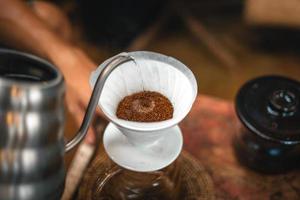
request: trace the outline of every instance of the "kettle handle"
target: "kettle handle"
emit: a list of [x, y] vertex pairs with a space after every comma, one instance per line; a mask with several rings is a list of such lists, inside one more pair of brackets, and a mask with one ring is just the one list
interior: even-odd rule
[[71, 140], [65, 145], [65, 152], [67, 152], [73, 148], [79, 143], [80, 143], [85, 136], [88, 130], [90, 124], [93, 118], [96, 108], [98, 104], [99, 100], [101, 94], [106, 80], [112, 71], [120, 65], [131, 60], [135, 62], [134, 58], [127, 53], [123, 52], [111, 58], [111, 60], [104, 66], [99, 75], [97, 79], [88, 105], [87, 110], [84, 116], [83, 121], [75, 137]]

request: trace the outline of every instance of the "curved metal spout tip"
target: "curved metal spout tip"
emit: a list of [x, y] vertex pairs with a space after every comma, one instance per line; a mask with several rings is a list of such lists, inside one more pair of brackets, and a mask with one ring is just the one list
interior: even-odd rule
[[118, 56], [129, 58], [127, 59], [134, 61], [132, 62], [136, 63], [136, 61], [134, 57], [130, 55], [126, 52], [123, 52], [115, 56], [118, 57], [120, 57]]

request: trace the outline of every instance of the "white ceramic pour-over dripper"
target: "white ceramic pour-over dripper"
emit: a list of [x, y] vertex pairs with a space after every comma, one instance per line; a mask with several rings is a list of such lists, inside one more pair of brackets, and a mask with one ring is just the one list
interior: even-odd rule
[[[177, 60], [171, 57], [156, 53], [143, 51], [127, 53], [134, 58], [135, 62], [131, 61], [124, 63], [119, 66], [110, 74], [105, 83], [99, 102], [99, 104], [103, 112], [112, 123], [106, 128], [103, 139], [105, 149], [112, 160], [122, 167], [136, 171], [154, 171], [165, 167], [175, 160], [181, 151], [182, 145], [182, 137], [181, 132], [177, 124], [188, 114], [197, 95], [197, 84], [194, 75], [186, 66]], [[148, 123], [128, 121], [117, 118], [116, 111], [118, 104], [124, 97], [140, 91], [155, 91], [161, 93], [169, 99], [173, 105], [174, 109], [173, 118], [165, 121]], [[103, 67], [111, 59], [107, 59], [91, 76], [91, 84], [93, 87]]]

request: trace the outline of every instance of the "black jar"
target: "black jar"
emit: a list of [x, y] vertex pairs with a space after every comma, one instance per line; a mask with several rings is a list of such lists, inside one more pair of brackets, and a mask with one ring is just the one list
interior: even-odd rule
[[235, 106], [238, 117], [242, 123], [239, 127], [238, 132], [235, 136], [233, 142], [235, 152], [239, 161], [252, 169], [265, 173], [280, 173], [300, 166], [300, 83], [294, 80], [278, 76], [267, 76], [254, 79], [246, 83], [239, 91], [236, 98]]

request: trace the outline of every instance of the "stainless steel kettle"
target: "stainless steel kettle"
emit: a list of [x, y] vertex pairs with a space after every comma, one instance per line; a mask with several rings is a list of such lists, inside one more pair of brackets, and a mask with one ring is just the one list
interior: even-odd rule
[[76, 136], [69, 142], [65, 146], [63, 133], [64, 131], [64, 101], [65, 87], [63, 77], [59, 70], [46, 61], [37, 57], [27, 54], [11, 50], [0, 49], [0, 199], [11, 200], [55, 200], [60, 198], [64, 189], [65, 173], [63, 161], [63, 157], [65, 152], [71, 149], [83, 139], [94, 114], [105, 81], [107, 77], [118, 65], [133, 59], [125, 53], [120, 54], [112, 58], [110, 62], [105, 65], [99, 77], [95, 86], [82, 124]]

